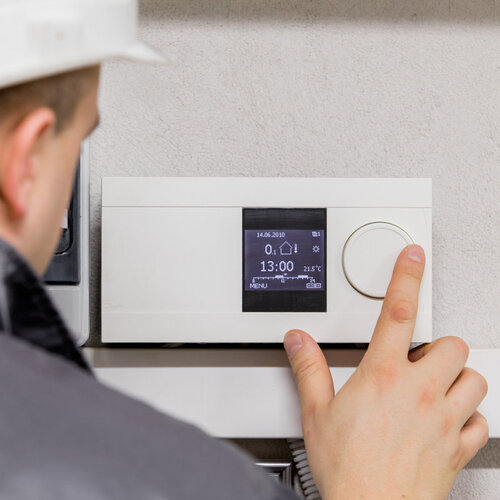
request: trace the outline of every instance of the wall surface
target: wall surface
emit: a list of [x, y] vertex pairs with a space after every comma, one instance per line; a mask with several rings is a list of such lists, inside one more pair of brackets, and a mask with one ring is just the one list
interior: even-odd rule
[[[91, 139], [92, 346], [99, 344], [100, 218], [100, 180], [102, 176], [359, 176], [432, 177], [434, 181], [434, 335], [461, 335], [474, 348], [500, 347], [498, 332], [500, 321], [500, 199], [500, 2], [496, 0], [401, 1], [339, 0], [326, 1], [244, 0], [142, 0], [141, 5], [141, 37], [176, 60], [163, 66], [145, 66], [122, 61], [105, 64], [101, 97], [102, 126]], [[499, 499], [500, 475], [500, 445], [493, 441], [459, 477], [451, 499]]]

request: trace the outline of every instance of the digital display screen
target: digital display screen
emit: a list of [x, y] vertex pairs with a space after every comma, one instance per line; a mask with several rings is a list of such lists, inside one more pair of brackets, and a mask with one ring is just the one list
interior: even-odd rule
[[327, 257], [326, 245], [327, 213], [326, 208], [244, 208], [242, 212], [243, 245], [242, 290], [242, 312], [327, 312], [327, 275], [326, 271]]
[[325, 287], [325, 231], [318, 229], [277, 229], [263, 230], [245, 229], [244, 234], [244, 260], [245, 264], [244, 277], [244, 290], [249, 291], [307, 291], [312, 290], [323, 291]]

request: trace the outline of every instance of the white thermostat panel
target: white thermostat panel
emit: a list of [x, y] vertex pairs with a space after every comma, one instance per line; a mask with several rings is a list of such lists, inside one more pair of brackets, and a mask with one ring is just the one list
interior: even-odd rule
[[104, 178], [102, 188], [102, 341], [113, 343], [281, 343], [287, 330], [298, 328], [305, 330], [321, 343], [364, 343], [370, 340], [397, 256], [402, 249], [415, 241], [426, 250], [427, 263], [420, 294], [419, 312], [413, 342], [432, 340], [431, 309], [431, 238], [432, 200], [431, 179], [243, 178]]

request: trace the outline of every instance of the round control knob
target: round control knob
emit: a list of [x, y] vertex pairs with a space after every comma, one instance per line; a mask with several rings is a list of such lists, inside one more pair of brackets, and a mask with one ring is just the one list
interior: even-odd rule
[[360, 227], [350, 235], [344, 246], [342, 258], [344, 273], [351, 286], [360, 293], [370, 298], [383, 299], [392, 275], [393, 268], [398, 255], [404, 247], [413, 243], [412, 239], [406, 231], [394, 224], [386, 222], [373, 222]]

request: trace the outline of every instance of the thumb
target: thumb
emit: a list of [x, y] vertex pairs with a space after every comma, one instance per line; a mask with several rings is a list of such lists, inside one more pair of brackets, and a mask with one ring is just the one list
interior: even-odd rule
[[318, 407], [328, 404], [334, 396], [334, 386], [330, 371], [325, 358], [320, 348], [314, 339], [306, 333], [300, 330], [292, 330], [285, 335], [284, 344], [296, 381], [301, 402], [302, 413], [308, 414], [313, 411]]

